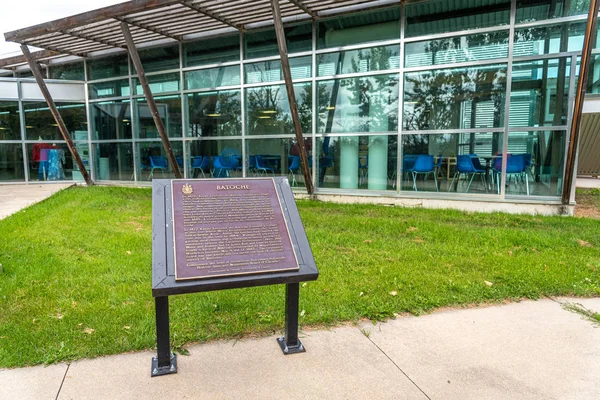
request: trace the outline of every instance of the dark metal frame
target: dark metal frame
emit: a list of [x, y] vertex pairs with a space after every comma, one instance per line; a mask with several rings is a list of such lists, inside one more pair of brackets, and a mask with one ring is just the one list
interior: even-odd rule
[[157, 342], [157, 357], [153, 357], [151, 375], [158, 376], [177, 372], [176, 357], [170, 350], [169, 318], [168, 311], [168, 296], [182, 294], [278, 284], [286, 284], [286, 304], [284, 336], [277, 339], [284, 355], [304, 352], [305, 348], [298, 338], [299, 282], [316, 280], [319, 274], [287, 179], [283, 177], [275, 177], [275, 185], [298, 261], [299, 270], [249, 275], [241, 275], [198, 280], [175, 281], [175, 275], [173, 233], [171, 217], [172, 200], [170, 180], [160, 179], [153, 180], [152, 217], [153, 232], [152, 259], [152, 293], [155, 298]]

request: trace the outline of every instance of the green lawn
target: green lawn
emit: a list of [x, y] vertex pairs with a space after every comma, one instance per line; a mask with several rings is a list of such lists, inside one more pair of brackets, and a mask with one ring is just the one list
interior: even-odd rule
[[[600, 221], [588, 218], [521, 216], [362, 205], [340, 205], [300, 200], [299, 207], [320, 273], [320, 279], [301, 286], [301, 325], [306, 326], [331, 325], [363, 318], [384, 319], [403, 312], [418, 314], [440, 307], [557, 295], [600, 296]], [[154, 307], [151, 289], [151, 193], [149, 189], [92, 187], [70, 189], [0, 222], [0, 262], [5, 269], [0, 275], [0, 367], [15, 367], [152, 348], [155, 344]], [[270, 334], [283, 328], [284, 287], [280, 285], [171, 297], [171, 328], [174, 347], [181, 347], [191, 341], [203, 341], [254, 334]]]

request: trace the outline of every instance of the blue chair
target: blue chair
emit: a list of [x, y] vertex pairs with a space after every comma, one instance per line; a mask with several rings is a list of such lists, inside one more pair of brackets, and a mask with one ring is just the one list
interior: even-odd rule
[[256, 176], [258, 173], [256, 163], [256, 156], [249, 156], [248, 169], [249, 172], [252, 173], [252, 176]]
[[256, 169], [258, 173], [262, 176], [263, 172], [266, 175], [269, 171], [274, 177], [274, 169], [266, 165], [262, 157], [257, 155], [255, 159], [256, 161]]
[[213, 156], [212, 159], [213, 169], [211, 173], [211, 176], [216, 178], [223, 177], [228, 177], [230, 176], [229, 172], [231, 168], [223, 159], [223, 157], [219, 156]]
[[168, 166], [166, 159], [162, 156], [149, 156], [151, 171], [149, 176], [149, 180], [153, 178], [153, 173], [155, 169], [157, 169], [161, 171], [163, 178], [164, 176], [164, 172], [167, 170]]
[[413, 180], [413, 190], [418, 191], [416, 182], [416, 178], [418, 174], [423, 174], [426, 179], [429, 174], [433, 174], [435, 182], [436, 191], [440, 191], [439, 190], [437, 179], [434, 169], [434, 161], [432, 155], [419, 155], [416, 159], [412, 167], [405, 170], [405, 172], [411, 173]]
[[196, 174], [195, 172], [197, 169], [202, 176], [201, 177], [206, 178], [205, 171], [210, 169], [210, 157], [206, 156], [196, 156], [198, 157], [193, 157], [192, 162], [192, 166], [193, 174], [194, 178]]
[[449, 192], [452, 188], [456, 179], [457, 183], [456, 186], [458, 190], [458, 183], [460, 180], [460, 175], [465, 174], [468, 180], [470, 174], [471, 177], [467, 187], [466, 192], [468, 192], [475, 176], [476, 175], [480, 175], [483, 183], [487, 192], [486, 170], [481, 168], [476, 167], [473, 162], [474, 158], [471, 157], [471, 155], [459, 155], [457, 158], [456, 171], [454, 175], [448, 190]]
[[[359, 178], [359, 185], [361, 185], [367, 180], [368, 174], [368, 156], [364, 156], [366, 157], [360, 157], [358, 158]], [[364, 164], [363, 165], [362, 160], [364, 160]]]
[[[511, 155], [507, 155], [506, 178], [506, 184], [508, 185], [512, 176], [515, 180], [515, 184], [518, 182], [519, 178], [525, 182], [526, 186], [526, 194], [529, 195], [528, 173], [527, 172], [526, 158], [523, 154], [517, 155]], [[498, 159], [494, 164], [494, 174], [496, 177], [498, 194], [500, 192], [500, 176], [502, 172], [502, 159]]]
[[289, 164], [290, 164], [288, 168], [289, 174], [291, 174], [292, 180], [292, 186], [296, 186], [297, 183], [295, 174], [299, 172], [301, 165], [301, 161], [299, 156], [289, 156]]

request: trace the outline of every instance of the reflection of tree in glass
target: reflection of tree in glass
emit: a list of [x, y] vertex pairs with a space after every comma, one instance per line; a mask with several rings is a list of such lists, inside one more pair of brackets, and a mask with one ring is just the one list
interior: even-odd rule
[[[394, 75], [378, 75], [336, 80], [328, 85], [330, 100], [328, 101], [325, 93], [319, 93], [320, 114], [326, 114], [325, 132], [383, 132], [397, 130], [398, 77]], [[390, 69], [390, 59], [393, 55], [393, 51], [388, 47], [379, 47], [350, 53], [354, 55], [349, 61], [353, 73], [360, 72], [365, 69], [365, 61], [367, 70], [385, 70]], [[349, 104], [345, 104], [341, 96], [346, 96]], [[344, 63], [343, 54], [340, 58], [340, 64]]]
[[241, 135], [241, 110], [240, 95], [238, 91], [219, 91], [221, 92], [201, 93], [192, 94], [188, 96], [189, 112], [189, 135], [193, 137], [224, 136]]
[[[498, 57], [507, 57], [508, 37], [507, 32], [493, 32], [483, 34], [455, 37], [429, 41], [425, 43], [423, 52], [430, 55], [429, 63], [433, 65], [459, 62], [474, 61], [484, 58], [490, 58], [490, 53], [498, 52]], [[419, 47], [419, 42], [414, 45]]]
[[[248, 103], [247, 107], [248, 111], [249, 134], [294, 134], [294, 129], [293, 124], [289, 109], [285, 86], [279, 85], [256, 88], [248, 90]], [[303, 84], [301, 89], [298, 84], [294, 86], [295, 94], [301, 126], [303, 132], [311, 132], [311, 114], [312, 102], [310, 101], [312, 97], [310, 84]]]
[[[404, 129], [412, 130], [464, 128], [474, 128], [477, 116], [477, 103], [491, 101], [493, 106], [493, 127], [498, 127], [502, 125], [502, 113], [504, 109], [504, 101], [506, 81], [506, 66], [498, 66], [458, 69], [447, 69], [405, 74], [404, 101]], [[461, 119], [469, 106], [472, 120], [466, 123]]]

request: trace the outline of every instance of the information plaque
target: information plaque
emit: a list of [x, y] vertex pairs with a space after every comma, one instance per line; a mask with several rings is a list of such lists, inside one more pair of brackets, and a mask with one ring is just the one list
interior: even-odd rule
[[299, 266], [286, 223], [274, 179], [265, 178], [247, 179], [209, 180], [172, 180], [171, 185], [174, 241], [175, 277], [177, 281], [273, 272], [298, 270]]

